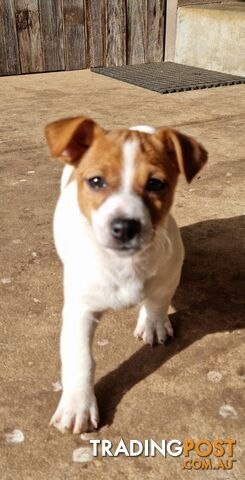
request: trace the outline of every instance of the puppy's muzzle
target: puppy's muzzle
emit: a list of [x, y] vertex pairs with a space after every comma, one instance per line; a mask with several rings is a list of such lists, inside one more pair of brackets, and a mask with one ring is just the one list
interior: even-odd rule
[[116, 240], [119, 246], [127, 248], [130, 248], [132, 243], [133, 243], [135, 247], [135, 243], [139, 237], [141, 230], [141, 224], [139, 220], [126, 218], [115, 218], [111, 223], [111, 233], [112, 237]]

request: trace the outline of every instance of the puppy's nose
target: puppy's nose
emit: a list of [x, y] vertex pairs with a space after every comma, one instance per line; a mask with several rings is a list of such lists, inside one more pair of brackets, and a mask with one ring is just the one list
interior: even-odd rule
[[133, 239], [134, 237], [140, 233], [141, 227], [140, 221], [134, 219], [118, 218], [117, 218], [112, 221], [111, 226], [111, 233], [114, 238], [123, 242], [126, 242]]

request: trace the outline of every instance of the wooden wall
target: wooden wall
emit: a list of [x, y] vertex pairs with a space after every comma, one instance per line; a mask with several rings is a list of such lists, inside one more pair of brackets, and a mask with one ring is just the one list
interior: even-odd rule
[[25, 73], [80, 69], [92, 66], [107, 66], [154, 62], [162, 61], [164, 54], [164, 26], [165, 0], [0, 0], [0, 75], [9, 75]]

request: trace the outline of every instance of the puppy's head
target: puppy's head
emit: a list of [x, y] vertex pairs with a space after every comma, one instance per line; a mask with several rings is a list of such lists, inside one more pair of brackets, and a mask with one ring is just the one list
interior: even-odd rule
[[91, 224], [98, 242], [103, 247], [127, 254], [132, 254], [150, 243], [158, 226], [162, 224], [171, 207], [178, 176], [181, 172], [189, 183], [207, 161], [207, 154], [204, 148], [192, 138], [172, 129], [164, 128], [155, 129], [141, 127], [129, 130], [124, 129], [120, 130], [105, 131], [91, 119], [83, 117], [65, 119], [49, 124], [45, 130], [47, 141], [53, 156], [59, 157], [66, 163], [74, 165], [78, 191], [78, 201], [81, 210]]

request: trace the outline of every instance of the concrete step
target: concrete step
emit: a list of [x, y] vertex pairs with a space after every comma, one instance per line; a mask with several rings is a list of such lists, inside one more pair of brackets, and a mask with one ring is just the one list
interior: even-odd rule
[[233, 2], [221, 4], [188, 6], [178, 8], [177, 21], [177, 30], [175, 56], [175, 62], [237, 75], [245, 75], [245, 2]]

